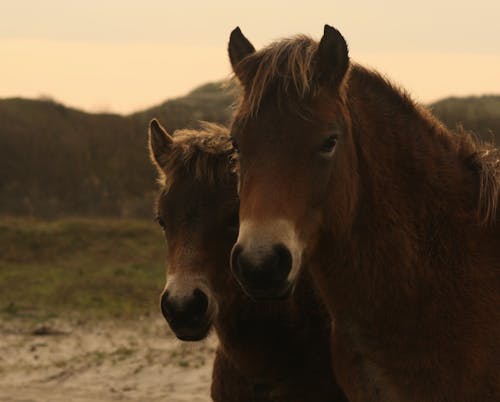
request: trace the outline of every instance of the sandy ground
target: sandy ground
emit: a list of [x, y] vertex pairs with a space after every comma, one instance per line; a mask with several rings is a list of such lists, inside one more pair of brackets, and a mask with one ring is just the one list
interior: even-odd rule
[[186, 343], [178, 341], [160, 318], [145, 317], [135, 322], [121, 322], [117, 321], [91, 322], [54, 320], [39, 324], [24, 322], [19, 320], [0, 322], [0, 402], [84, 402], [133, 401], [201, 402], [210, 401], [209, 392], [212, 364], [216, 341], [212, 336], [204, 342]]

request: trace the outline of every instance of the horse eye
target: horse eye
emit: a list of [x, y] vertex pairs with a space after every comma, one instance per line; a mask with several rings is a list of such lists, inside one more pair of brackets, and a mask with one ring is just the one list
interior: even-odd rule
[[160, 226], [161, 226], [163, 230], [164, 228], [165, 230], [166, 226], [165, 222], [161, 216], [157, 216], [156, 219], [156, 220]]
[[238, 144], [235, 138], [233, 137], [231, 137], [231, 141], [233, 149], [235, 153], [239, 153], [240, 151]]
[[327, 154], [332, 152], [337, 142], [337, 136], [333, 135], [331, 135], [325, 140], [321, 147], [320, 152], [323, 153]]

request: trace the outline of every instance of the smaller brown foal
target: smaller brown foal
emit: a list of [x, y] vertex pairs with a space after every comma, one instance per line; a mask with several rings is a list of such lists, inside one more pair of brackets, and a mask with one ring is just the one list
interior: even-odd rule
[[157, 203], [157, 218], [165, 233], [168, 245], [167, 283], [161, 298], [161, 309], [172, 330], [181, 340], [197, 340], [205, 338], [213, 324], [219, 340], [213, 371], [212, 398], [217, 402], [247, 402], [252, 401], [273, 402], [342, 402], [347, 401], [336, 383], [332, 370], [329, 345], [330, 321], [313, 288], [306, 269], [300, 279], [292, 297], [285, 300], [266, 302], [256, 302], [243, 293], [230, 273], [229, 256], [238, 232], [238, 201], [235, 177], [231, 168], [232, 147], [228, 131], [221, 126], [205, 123], [201, 131], [181, 130], [171, 137], [157, 121], [153, 120], [150, 125], [150, 154], [160, 176], [160, 192]]

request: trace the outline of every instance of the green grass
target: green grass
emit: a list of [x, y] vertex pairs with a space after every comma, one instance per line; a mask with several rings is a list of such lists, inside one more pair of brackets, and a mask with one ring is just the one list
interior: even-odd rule
[[153, 222], [136, 220], [102, 219], [67, 219], [49, 222], [35, 220], [11, 218], [0, 218], [0, 313], [2, 317], [32, 317], [37, 319], [66, 314], [99, 317], [121, 317], [126, 318], [158, 311], [158, 296], [164, 285], [166, 248], [161, 231]]

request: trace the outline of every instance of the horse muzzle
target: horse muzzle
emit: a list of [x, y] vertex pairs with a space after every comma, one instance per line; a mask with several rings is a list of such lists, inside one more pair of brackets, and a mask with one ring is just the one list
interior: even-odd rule
[[213, 310], [208, 295], [200, 289], [196, 287], [189, 296], [177, 297], [173, 295], [166, 289], [161, 296], [160, 306], [163, 315], [172, 330], [179, 339], [185, 341], [196, 341], [204, 339], [207, 336], [212, 324], [213, 318]]

